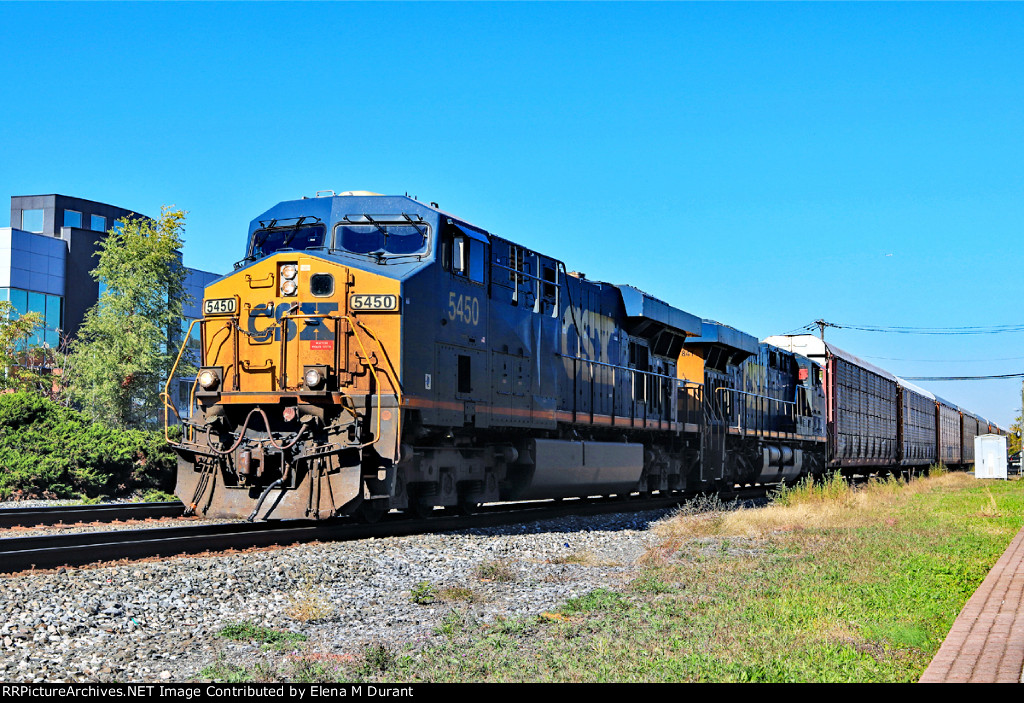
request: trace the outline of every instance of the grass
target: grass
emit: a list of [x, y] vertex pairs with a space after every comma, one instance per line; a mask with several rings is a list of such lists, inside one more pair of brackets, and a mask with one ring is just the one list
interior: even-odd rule
[[588, 550], [585, 550], [551, 558], [548, 563], [563, 565], [594, 566], [619, 566], [615, 562], [600, 558], [592, 552]]
[[238, 641], [249, 641], [272, 648], [282, 649], [291, 647], [297, 644], [308, 640], [307, 636], [299, 633], [277, 630], [247, 622], [240, 622], [231, 624], [221, 629], [218, 635], [227, 639]]
[[[738, 509], [709, 498], [689, 504], [653, 527], [657, 541], [622, 587], [595, 589], [538, 616], [481, 621], [457, 602], [435, 629], [432, 641], [415, 649], [369, 652], [328, 675], [330, 680], [389, 682], [414, 681], [445, 682], [667, 682], [690, 681], [737, 682], [916, 682], [937, 650], [957, 614], [1024, 522], [1024, 483], [990, 482], [940, 470], [908, 483], [890, 477], [853, 488], [842, 482], [806, 483], [779, 492], [768, 508]], [[493, 565], [474, 574], [490, 580]], [[296, 676], [282, 669], [278, 677]]]
[[484, 601], [483, 596], [472, 589], [467, 587], [454, 586], [438, 589], [437, 594], [437, 599], [443, 602], [454, 603], [454, 602], [479, 603]]

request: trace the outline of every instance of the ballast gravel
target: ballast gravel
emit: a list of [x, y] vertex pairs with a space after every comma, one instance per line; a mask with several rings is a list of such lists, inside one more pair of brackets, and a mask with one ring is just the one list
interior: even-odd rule
[[[370, 642], [397, 647], [430, 645], [437, 627], [452, 610], [470, 608], [474, 617], [486, 623], [496, 618], [537, 615], [599, 587], [617, 588], [632, 577], [636, 561], [654, 540], [648, 526], [665, 515], [665, 511], [568, 518], [468, 531], [313, 544], [207, 557], [183, 557], [111, 567], [73, 569], [0, 578], [0, 680], [8, 682], [180, 682], [204, 680], [202, 669], [217, 662], [251, 667], [285, 657], [286, 653], [217, 636], [225, 626], [242, 622], [306, 635], [305, 648], [322, 656], [354, 657]], [[473, 603], [413, 602], [425, 583], [436, 590], [453, 587], [473, 589]], [[496, 564], [511, 570], [510, 580], [482, 578], [481, 566]]]

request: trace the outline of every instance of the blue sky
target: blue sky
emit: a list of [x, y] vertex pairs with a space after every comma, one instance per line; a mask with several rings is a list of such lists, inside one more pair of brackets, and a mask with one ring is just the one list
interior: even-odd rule
[[[759, 337], [789, 332], [818, 318], [853, 325], [960, 327], [1019, 323], [1024, 264], [1020, 246], [1024, 213], [1024, 4], [629, 3], [183, 3], [0, 3], [0, 26], [6, 27], [0, 85], [0, 196], [56, 192], [103, 201], [155, 215], [164, 203], [189, 210], [184, 261], [193, 267], [226, 272], [241, 255], [248, 221], [274, 203], [327, 189], [416, 194], [497, 233], [558, 258], [595, 279], [636, 285], [684, 310], [733, 325]], [[1024, 372], [1024, 333], [936, 336], [860, 332], [829, 329], [826, 339], [899, 375], [975, 375]], [[1007, 427], [1021, 405], [1020, 380], [918, 384]]]

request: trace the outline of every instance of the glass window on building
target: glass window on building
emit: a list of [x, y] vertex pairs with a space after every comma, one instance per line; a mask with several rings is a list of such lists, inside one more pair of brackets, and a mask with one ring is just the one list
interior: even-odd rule
[[82, 213], [77, 211], [69, 210], [64, 210], [64, 221], [63, 226], [67, 227], [82, 228]]
[[46, 294], [34, 292], [28, 292], [28, 310], [32, 312], [37, 312], [44, 317], [45, 321]]
[[28, 292], [20, 289], [12, 288], [9, 291], [9, 299], [13, 306], [13, 312], [19, 316], [21, 316], [28, 312]]
[[21, 229], [31, 232], [39, 233], [43, 232], [43, 224], [44, 220], [43, 215], [44, 211], [42, 209], [22, 210], [22, 218]]
[[191, 325], [191, 333], [189, 337], [187, 346], [188, 350], [194, 354], [194, 361], [198, 362], [199, 354], [201, 347], [201, 324], [197, 323], [193, 325], [193, 318], [183, 318], [181, 322], [181, 339], [184, 339], [185, 335], [189, 333], [189, 329]]
[[63, 302], [63, 298], [59, 296], [47, 295], [45, 303], [45, 316], [47, 331], [55, 333], [52, 336], [57, 339], [57, 344], [51, 344], [51, 346], [59, 346], [59, 336], [56, 331], [63, 329], [62, 314]]
[[[12, 315], [21, 316], [29, 312], [39, 313], [42, 318], [42, 328], [28, 340], [29, 344], [38, 346], [47, 343], [52, 349], [60, 346], [60, 330], [62, 325], [63, 297], [50, 295], [13, 288], [0, 288], [0, 300], [9, 300], [13, 306]], [[18, 346], [23, 348], [24, 344]]]
[[101, 216], [93, 215], [91, 217], [91, 227], [90, 227], [93, 231], [104, 232], [107, 230], [106, 222], [106, 218]]

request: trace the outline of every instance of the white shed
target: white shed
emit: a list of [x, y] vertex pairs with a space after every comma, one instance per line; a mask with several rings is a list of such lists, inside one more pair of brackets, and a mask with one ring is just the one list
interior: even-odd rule
[[975, 478], [992, 478], [1007, 479], [1007, 445], [1005, 436], [994, 434], [984, 434], [975, 436]]

